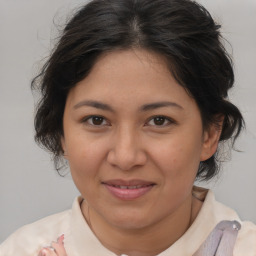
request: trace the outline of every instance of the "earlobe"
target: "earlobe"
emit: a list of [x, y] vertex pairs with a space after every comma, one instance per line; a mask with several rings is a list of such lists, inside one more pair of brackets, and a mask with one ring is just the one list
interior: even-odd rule
[[216, 152], [221, 134], [222, 130], [222, 122], [223, 124], [222, 120], [219, 124], [213, 124], [204, 132], [203, 145], [200, 161], [204, 161], [208, 159]]

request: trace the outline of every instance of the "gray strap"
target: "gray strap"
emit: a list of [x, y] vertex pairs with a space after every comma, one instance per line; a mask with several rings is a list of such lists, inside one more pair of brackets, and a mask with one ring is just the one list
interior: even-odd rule
[[206, 240], [200, 247], [196, 253], [192, 255], [195, 256], [233, 256], [233, 251], [237, 236], [239, 231], [241, 227], [240, 223], [236, 221], [221, 221], [214, 229], [210, 234]]

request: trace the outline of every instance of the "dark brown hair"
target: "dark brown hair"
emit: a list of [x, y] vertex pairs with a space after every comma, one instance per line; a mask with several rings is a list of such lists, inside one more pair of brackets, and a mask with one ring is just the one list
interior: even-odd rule
[[[170, 70], [176, 79], [196, 101], [200, 109], [204, 128], [213, 123], [218, 124], [220, 115], [224, 119], [220, 141], [231, 139], [235, 141], [244, 124], [240, 110], [226, 99], [228, 91], [233, 85], [234, 77], [231, 59], [223, 46], [220, 31], [220, 25], [216, 24], [207, 10], [195, 1], [183, 0], [93, 0], [79, 10], [67, 24], [59, 41], [51, 56], [42, 69], [40, 73], [32, 82], [32, 88], [40, 90], [42, 98], [38, 105], [35, 119], [36, 141], [53, 153], [56, 169], [60, 168], [63, 151], [61, 145], [61, 137], [63, 133], [63, 115], [66, 99], [70, 89], [87, 76], [100, 55], [105, 52], [118, 49], [141, 48], [158, 53], [166, 59], [170, 65]], [[211, 158], [200, 163], [197, 178], [210, 179], [218, 172], [218, 163], [215, 153]]]

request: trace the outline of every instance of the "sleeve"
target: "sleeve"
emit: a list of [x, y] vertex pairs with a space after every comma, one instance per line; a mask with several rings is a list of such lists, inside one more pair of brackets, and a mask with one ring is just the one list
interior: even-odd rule
[[0, 246], [0, 256], [37, 256], [40, 249], [40, 245], [35, 237], [31, 236], [26, 227], [24, 227], [18, 230], [6, 239]]
[[65, 212], [57, 214], [47, 217], [28, 225], [22, 227], [15, 232], [6, 239], [0, 246], [0, 256], [37, 256], [40, 250], [44, 247], [50, 245], [52, 241], [56, 241], [57, 238], [62, 234], [66, 233], [69, 226], [70, 211], [65, 211]]

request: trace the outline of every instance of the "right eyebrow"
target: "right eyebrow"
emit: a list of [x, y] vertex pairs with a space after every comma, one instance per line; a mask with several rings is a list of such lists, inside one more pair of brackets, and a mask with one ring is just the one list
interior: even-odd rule
[[143, 105], [140, 109], [142, 111], [147, 111], [154, 110], [159, 108], [168, 107], [174, 107], [178, 109], [183, 110], [183, 107], [180, 105], [174, 102], [164, 101], [162, 102], [157, 102]]
[[114, 112], [114, 111], [110, 105], [106, 104], [96, 101], [89, 100], [85, 100], [80, 102], [73, 106], [75, 107], [72, 108], [77, 109], [84, 106], [94, 107], [95, 108], [107, 111]]

